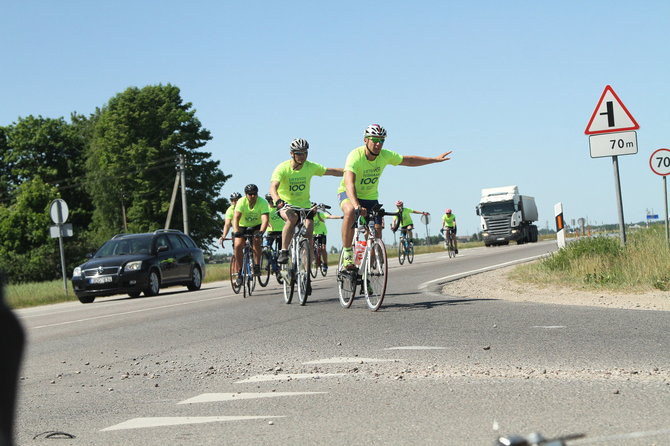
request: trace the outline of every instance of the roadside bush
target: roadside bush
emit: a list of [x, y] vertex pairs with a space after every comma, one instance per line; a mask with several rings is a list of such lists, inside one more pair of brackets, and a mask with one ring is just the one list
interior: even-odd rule
[[619, 239], [608, 237], [596, 237], [581, 239], [568, 244], [565, 248], [558, 251], [542, 262], [543, 267], [551, 271], [567, 271], [571, 269], [575, 261], [586, 258], [592, 258], [596, 257], [608, 259], [612, 261], [616, 260], [623, 252]]

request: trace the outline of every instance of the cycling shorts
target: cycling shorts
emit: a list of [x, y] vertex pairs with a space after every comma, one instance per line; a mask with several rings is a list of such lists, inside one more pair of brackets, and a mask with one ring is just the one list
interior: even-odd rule
[[241, 238], [245, 236], [246, 235], [253, 235], [258, 231], [260, 230], [261, 225], [256, 225], [258, 226], [248, 227], [239, 226], [240, 231], [239, 232], [235, 232], [232, 234], [233, 238]]
[[[359, 204], [364, 208], [370, 213], [373, 207], [379, 203], [378, 200], [371, 200], [359, 199]], [[344, 201], [349, 199], [345, 191], [338, 194], [340, 206]], [[382, 216], [376, 216], [374, 223], [380, 225], [382, 224]]]

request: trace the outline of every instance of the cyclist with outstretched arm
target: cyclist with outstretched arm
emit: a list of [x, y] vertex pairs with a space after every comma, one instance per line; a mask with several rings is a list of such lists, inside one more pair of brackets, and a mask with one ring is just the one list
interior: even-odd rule
[[410, 214], [430, 215], [429, 212], [420, 211], [409, 208], [404, 206], [404, 204], [400, 199], [396, 203], [397, 211], [399, 215], [393, 218], [392, 227], [394, 230], [400, 229], [402, 235], [408, 234], [407, 235], [410, 242], [413, 240], [413, 236], [412, 231], [414, 227], [413, 225], [413, 221]]
[[[404, 155], [382, 148], [387, 134], [386, 130], [378, 124], [372, 124], [365, 129], [364, 136], [364, 145], [357, 148], [350, 152], [346, 160], [344, 170], [344, 177], [338, 190], [338, 195], [344, 215], [342, 227], [343, 261], [343, 267], [349, 269], [355, 268], [353, 251], [350, 245], [354, 232], [353, 224], [357, 210], [361, 215], [366, 215], [368, 210], [378, 203], [378, 193], [379, 179], [386, 165], [399, 165], [413, 167], [442, 162], [450, 159], [451, 150], [434, 157], [428, 157]], [[381, 238], [381, 217], [374, 222], [377, 236]]]
[[[313, 205], [310, 200], [310, 185], [312, 177], [328, 175], [341, 177], [343, 173], [343, 168], [328, 168], [322, 165], [307, 160], [309, 144], [306, 140], [298, 138], [292, 141], [290, 145], [290, 159], [279, 164], [274, 170], [271, 177], [270, 192], [275, 204], [280, 211], [280, 215], [286, 222], [282, 232], [282, 249], [276, 261], [281, 264], [288, 262], [288, 248], [293, 237], [294, 229], [298, 222], [298, 213], [293, 210], [283, 208], [285, 203], [300, 208], [309, 208]], [[309, 212], [304, 223], [311, 246], [314, 212]]]

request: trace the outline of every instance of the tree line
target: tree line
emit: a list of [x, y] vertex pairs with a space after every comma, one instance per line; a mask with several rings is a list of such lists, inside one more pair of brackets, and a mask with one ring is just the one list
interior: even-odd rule
[[[229, 177], [203, 148], [213, 138], [197, 117], [191, 103], [183, 101], [178, 87], [168, 84], [125, 89], [87, 117], [73, 112], [69, 118], [20, 117], [12, 124], [0, 127], [0, 266], [11, 283], [51, 280], [60, 278], [60, 259], [58, 243], [50, 237], [50, 203], [59, 197], [67, 202], [74, 234], [64, 245], [68, 272], [113, 235], [123, 232], [125, 223], [128, 232], [148, 232], [164, 227], [174, 185], [176, 158], [183, 154], [186, 160], [189, 233], [199, 246], [209, 251], [212, 240], [220, 235], [223, 213], [229, 202], [218, 194]], [[172, 222], [182, 222], [181, 208], [178, 204], [173, 211]]]

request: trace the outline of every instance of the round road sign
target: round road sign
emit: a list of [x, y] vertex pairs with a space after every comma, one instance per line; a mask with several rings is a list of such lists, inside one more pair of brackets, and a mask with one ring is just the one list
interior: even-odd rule
[[59, 224], [63, 224], [67, 219], [69, 215], [69, 210], [67, 205], [65, 201], [61, 199], [56, 199], [52, 201], [50, 208], [50, 215], [54, 223]]
[[650, 158], [649, 163], [652, 171], [656, 174], [662, 176], [666, 176], [670, 174], [670, 150], [662, 148], [653, 152]]

